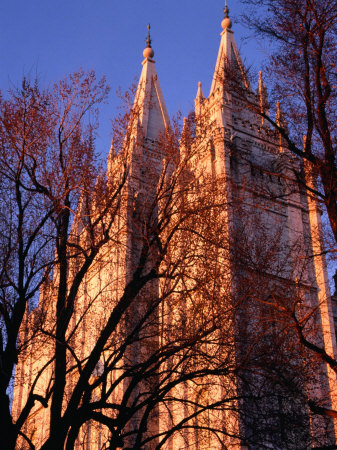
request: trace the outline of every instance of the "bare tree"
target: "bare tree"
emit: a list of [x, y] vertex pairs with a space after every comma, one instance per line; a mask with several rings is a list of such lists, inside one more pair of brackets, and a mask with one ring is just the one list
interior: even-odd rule
[[[53, 267], [53, 280], [44, 282], [38, 307], [28, 318], [28, 327], [22, 330], [26, 346], [17, 383], [25, 383], [16, 422], [26, 441], [32, 446], [41, 412], [40, 403], [45, 408], [50, 426], [37, 444], [47, 448], [72, 448], [78, 439], [110, 441], [110, 447], [156, 445], [160, 447], [175, 433], [181, 433], [184, 440], [193, 429], [198, 431], [200, 440], [202, 435], [215, 433], [221, 442], [226, 435], [240, 435], [238, 430], [224, 429], [219, 417], [214, 423], [205, 419], [205, 414], [221, 414], [221, 404], [231, 405], [237, 398], [234, 376], [239, 369], [234, 363], [235, 344], [231, 336], [233, 305], [225, 284], [220, 282], [228, 268], [228, 239], [225, 232], [225, 216], [226, 202], [221, 183], [205, 176], [200, 187], [190, 168], [191, 154], [179, 157], [177, 136], [170, 131], [157, 142], [138, 142], [140, 153], [131, 155], [126, 150], [133, 138], [130, 126], [115, 153], [114, 161], [110, 158], [107, 183], [98, 180], [92, 195], [80, 197], [76, 214], [67, 232], [64, 266], [59, 256]], [[124, 173], [138, 166], [139, 159], [143, 164], [140, 185], [134, 190], [139, 174], [131, 176], [124, 182]], [[161, 155], [161, 163], [155, 164], [152, 155]], [[167, 425], [158, 429], [158, 416]], [[96, 252], [92, 261], [87, 261], [94, 248]], [[214, 296], [221, 291], [221, 302]], [[148, 152], [145, 162], [141, 152]], [[67, 287], [62, 290], [62, 278]], [[16, 397], [14, 407], [20, 404]], [[61, 293], [63, 301], [58, 305]]]
[[[57, 299], [56, 346], [57, 359], [56, 370], [62, 371], [63, 358], [64, 334], [78, 284], [106, 238], [103, 233], [88, 245], [84, 261], [74, 282], [72, 292], [68, 293], [67, 276], [69, 261], [70, 229], [72, 218], [72, 211], [76, 210], [81, 196], [85, 199], [95, 191], [94, 184], [97, 172], [94, 153], [94, 134], [96, 126], [96, 105], [103, 101], [108, 91], [104, 79], [96, 83], [95, 74], [79, 72], [73, 74], [49, 90], [40, 90], [37, 84], [24, 79], [21, 88], [11, 91], [8, 99], [1, 98], [1, 196], [2, 200], [1, 211], [1, 374], [0, 390], [2, 423], [5, 448], [12, 448], [24, 422], [35, 401], [45, 402], [41, 396], [32, 393], [14, 425], [10, 412], [11, 381], [14, 369], [20, 355], [28, 350], [29, 341], [22, 333], [18, 342], [20, 328], [29, 321], [29, 312], [37, 306], [40, 287], [58, 270], [59, 280]], [[93, 231], [98, 229], [102, 216], [90, 225]], [[56, 391], [63, 388], [62, 374], [55, 386]], [[53, 401], [53, 407], [56, 411], [60, 407]]]
[[[192, 262], [201, 257], [194, 253], [197, 247], [186, 241], [198, 233], [203, 236], [205, 230], [193, 231], [193, 225], [219, 206], [215, 204], [215, 192], [208, 190], [209, 196], [196, 197], [194, 182], [186, 172], [186, 161], [178, 165], [177, 141], [170, 135], [159, 146], [161, 152], [165, 151], [165, 163], [158, 173], [150, 173], [157, 181], [157, 190], [146, 200], [140, 195], [130, 203], [127, 175], [130, 163], [127, 151], [132, 136], [130, 128], [123, 136], [119, 127], [115, 137], [123, 149], [111, 163], [107, 182], [98, 176], [94, 153], [95, 105], [104, 100], [107, 90], [103, 81], [95, 85], [95, 75], [79, 73], [71, 76], [47, 92], [25, 80], [21, 89], [11, 92], [11, 98], [2, 100], [1, 111], [2, 178], [1, 185], [3, 199], [1, 243], [2, 267], [1, 277], [2, 363], [1, 404], [6, 448], [13, 448], [20, 434], [23, 440], [20, 445], [34, 447], [34, 416], [41, 408], [46, 409], [50, 425], [45, 448], [59, 448], [68, 438], [70, 449], [83, 424], [95, 420], [108, 428], [115, 446], [122, 438], [126, 426], [140, 410], [144, 416], [137, 431], [137, 442], [143, 442], [149, 414], [176, 385], [214, 373], [228, 373], [228, 368], [199, 366], [188, 374], [179, 369], [180, 375], [173, 381], [164, 375], [160, 396], [146, 395], [146, 401], [132, 392], [149, 379], [154, 379], [158, 390], [159, 367], [163, 367], [171, 356], [177, 355], [177, 369], [185, 359], [196, 358], [193, 348], [202, 346], [203, 339], [215, 333], [220, 323], [214, 324], [214, 319], [200, 319], [205, 313], [196, 296], [193, 301], [196, 312], [192, 324], [184, 323], [189, 333], [178, 332], [170, 338], [171, 326], [161, 332], [162, 347], [152, 344], [157, 340], [159, 323], [164, 324], [163, 315], [170, 315], [180, 328], [182, 311], [175, 305], [159, 314], [160, 306], [172, 291], [182, 303], [182, 296], [201, 289], [215, 277], [212, 271], [197, 278]], [[110, 265], [120, 254], [132, 250], [132, 262], [127, 279]], [[20, 362], [17, 371], [12, 421], [9, 406], [11, 376], [19, 358]], [[113, 276], [102, 281], [102, 285], [88, 287], [90, 277], [107, 273], [111, 268]], [[143, 348], [144, 340], [152, 350], [135, 364], [133, 353]], [[194, 406], [192, 418], [213, 407], [199, 401]], [[183, 229], [186, 249], [173, 261], [173, 246], [180, 246]], [[133, 243], [127, 242], [125, 229], [132, 226]], [[85, 335], [90, 330], [95, 338], [83, 346]], [[112, 385], [107, 384], [108, 377], [123, 371]], [[112, 405], [111, 398], [116, 390], [121, 397]], [[137, 312], [141, 317], [136, 322], [131, 316]], [[146, 294], [139, 295], [145, 285], [149, 285]], [[117, 413], [103, 414], [104, 407]], [[158, 283], [164, 283], [159, 297]], [[126, 380], [130, 380], [130, 389], [125, 388]], [[129, 116], [118, 124], [131, 121]], [[128, 406], [129, 398], [133, 399], [132, 407]], [[136, 298], [138, 302], [137, 309], [133, 305]], [[187, 276], [189, 287], [184, 286]], [[160, 204], [162, 213], [157, 215]]]
[[[77, 446], [87, 447], [93, 442], [103, 448], [162, 448], [171, 441], [207, 448], [216, 440], [221, 445], [235, 445], [241, 442], [258, 446], [278, 445], [283, 448], [309, 448], [307, 389], [315, 364], [292, 342], [296, 327], [279, 336], [277, 326], [272, 337], [268, 324], [283, 323], [267, 314], [273, 303], [280, 302], [280, 316], [285, 317], [291, 296], [277, 280], [289, 269], [289, 250], [284, 251], [281, 227], [263, 230], [264, 217], [250, 214], [243, 191], [231, 185], [233, 196], [228, 195], [229, 179], [198, 166], [198, 142], [209, 133], [209, 117], [189, 117], [183, 129], [169, 129], [154, 141], [134, 132], [139, 113], [136, 105], [118, 119], [106, 177], [96, 168], [94, 154], [94, 123], [84, 117], [107, 95], [104, 83], [95, 84], [94, 74], [76, 74], [50, 91], [43, 92], [28, 83], [10, 99], [2, 101], [1, 136], [4, 159], [1, 190], [8, 205], [2, 212], [4, 220], [1, 226], [3, 346], [2, 356], [5, 378], [2, 407], [6, 414], [7, 448], [71, 449]], [[9, 383], [18, 358], [12, 416], [9, 410]], [[256, 240], [256, 229], [262, 229], [260, 246]], [[257, 297], [262, 305], [257, 315], [254, 307]], [[286, 432], [289, 422], [292, 426], [292, 434]], [[234, 207], [236, 211], [235, 220], [230, 214]]]

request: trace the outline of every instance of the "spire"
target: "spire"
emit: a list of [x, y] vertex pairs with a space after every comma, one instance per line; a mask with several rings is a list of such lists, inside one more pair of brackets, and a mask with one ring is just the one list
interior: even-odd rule
[[276, 106], [276, 125], [287, 130], [287, 123], [285, 119], [284, 115], [282, 111], [281, 106], [279, 101], [277, 101]]
[[202, 89], [202, 85], [200, 81], [198, 83], [198, 88], [196, 97], [194, 102], [195, 104], [195, 111], [197, 115], [201, 113], [201, 106], [205, 99], [205, 97]]
[[227, 4], [227, 0], [225, 0], [225, 4], [224, 13], [225, 16], [221, 24], [221, 25], [224, 30], [228, 29], [230, 30], [232, 26], [232, 23], [230, 18], [229, 17], [229, 9]]
[[152, 59], [154, 55], [154, 52], [151, 45], [152, 41], [150, 35], [150, 31], [151, 27], [150, 24], [148, 24], [147, 29], [148, 29], [148, 33], [146, 41], [147, 46], [146, 47], [143, 52], [143, 55], [145, 59], [153, 60]]
[[[261, 113], [269, 114], [269, 107], [267, 89], [264, 82], [262, 74], [262, 71], [259, 71], [258, 92], [257, 91], [260, 110]], [[264, 117], [261, 117], [261, 124], [263, 125], [264, 121]]]
[[202, 84], [199, 80], [198, 84], [198, 88], [196, 97], [195, 102], [201, 103], [205, 98], [202, 88]]
[[134, 109], [137, 115], [136, 121], [133, 123], [134, 129], [135, 133], [138, 126], [142, 129], [143, 137], [155, 140], [169, 125], [169, 119], [166, 107], [156, 71], [155, 65], [155, 61], [153, 60], [154, 52], [152, 48], [152, 42], [150, 34], [150, 25], [147, 26], [148, 32], [146, 43], [147, 45], [143, 52], [144, 60], [142, 63], [143, 67], [138, 86], [135, 98]]
[[245, 86], [250, 89], [249, 81], [237, 47], [235, 42], [233, 30], [231, 30], [232, 26], [232, 22], [229, 16], [229, 9], [226, 1], [224, 12], [224, 18], [221, 23], [223, 30], [221, 34], [221, 40], [212, 84], [210, 94], [211, 96], [219, 87], [223, 90], [226, 74], [226, 66], [231, 70], [237, 71]]
[[[277, 126], [284, 129], [286, 131], [288, 130], [288, 126], [281, 108], [280, 103], [281, 102], [277, 101], [276, 106], [276, 115], [275, 119]], [[280, 132], [278, 137], [279, 141], [280, 151], [282, 153], [286, 153], [288, 154], [287, 158], [289, 167], [291, 167], [291, 162], [293, 159], [291, 155], [289, 155], [289, 151], [287, 151], [287, 146], [284, 139], [281, 134]]]
[[151, 49], [151, 45], [152, 39], [151, 41], [150, 32], [151, 26], [149, 23], [147, 27], [148, 31], [148, 34], [146, 42], [147, 43], [147, 47], [150, 47]]
[[184, 146], [189, 137], [190, 133], [189, 124], [188, 126], [188, 121], [187, 117], [184, 117], [183, 122], [183, 126], [181, 136], [181, 144]]
[[115, 159], [117, 155], [116, 152], [113, 139], [111, 141], [110, 150], [108, 155], [107, 164], [107, 176], [109, 177], [113, 169], [113, 167], [115, 163]]

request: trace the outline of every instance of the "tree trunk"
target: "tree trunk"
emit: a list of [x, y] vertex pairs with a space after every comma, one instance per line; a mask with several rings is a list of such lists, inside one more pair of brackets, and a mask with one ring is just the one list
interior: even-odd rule
[[15, 426], [12, 421], [10, 410], [10, 405], [9, 398], [4, 389], [1, 387], [0, 394], [0, 414], [1, 418], [0, 423], [1, 448], [8, 450], [15, 450], [15, 446], [17, 437], [17, 431]]

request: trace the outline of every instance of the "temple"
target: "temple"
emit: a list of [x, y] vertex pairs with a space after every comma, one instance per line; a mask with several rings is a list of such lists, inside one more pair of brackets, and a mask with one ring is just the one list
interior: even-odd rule
[[[308, 352], [298, 342], [296, 323], [285, 325], [280, 318], [293, 317], [295, 321], [307, 316], [313, 330], [308, 334], [331, 355], [336, 355], [335, 331], [322, 238], [321, 209], [316, 199], [299, 186], [294, 174], [299, 171], [299, 163], [261, 113], [270, 114], [267, 90], [260, 72], [257, 91], [253, 90], [236, 44], [231, 19], [226, 5], [218, 54], [209, 96], [205, 96], [200, 82], [195, 100], [195, 110], [184, 122], [178, 150], [167, 144], [172, 128], [157, 74], [149, 29], [140, 78], [122, 152], [117, 154], [113, 144], [108, 159], [107, 184], [113, 185], [123, 164], [128, 166], [118, 217], [111, 230], [113, 238], [90, 270], [80, 291], [69, 339], [73, 347], [63, 402], [65, 411], [81, 372], [71, 372], [76, 358], [84, 363], [91, 355], [101, 331], [109, 321], [110, 314], [138, 273], [144, 252], [144, 242], [153, 239], [143, 270], [148, 270], [149, 281], [115, 327], [90, 382], [95, 387], [84, 401], [99, 403], [104, 387], [111, 410], [100, 408], [112, 422], [83, 421], [73, 448], [96, 449], [113, 448], [218, 449], [229, 448], [245, 449], [326, 448], [336, 444], [334, 419], [313, 415], [306, 403], [308, 392], [313, 393], [315, 402], [325, 408], [337, 410], [336, 373], [318, 360], [311, 378], [297, 378]], [[52, 352], [54, 343], [52, 336], [57, 270], [41, 292], [40, 305], [47, 311], [49, 328], [44, 334], [32, 334], [30, 346], [23, 354], [17, 366], [12, 414], [18, 418], [32, 388], [38, 395], [45, 396], [53, 380]], [[50, 410], [37, 403], [24, 431], [38, 450], [48, 438]], [[154, 264], [168, 239], [169, 232], [159, 233], [168, 216], [179, 230], [159, 266]], [[197, 203], [199, 211], [208, 210], [204, 222], [188, 224], [188, 216]], [[29, 324], [36, 323], [38, 312], [32, 312], [22, 333], [30, 334]], [[79, 211], [72, 232], [83, 238]], [[279, 103], [275, 109], [277, 124], [284, 120]], [[302, 172], [308, 186], [315, 182], [304, 168]], [[101, 385], [100, 380], [111, 363], [114, 367]], [[151, 278], [152, 269], [167, 276]], [[201, 329], [213, 330], [200, 339]], [[201, 239], [206, 227], [209, 241]], [[23, 439], [19, 448], [30, 448]], [[197, 333], [202, 344], [195, 345]], [[74, 261], [69, 270], [77, 270]]]

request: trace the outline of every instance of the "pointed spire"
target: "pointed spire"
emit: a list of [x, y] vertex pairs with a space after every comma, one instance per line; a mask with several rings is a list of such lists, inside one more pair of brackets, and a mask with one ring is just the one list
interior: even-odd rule
[[258, 91], [260, 98], [264, 98], [266, 95], [266, 87], [263, 78], [262, 71], [259, 71]]
[[[283, 114], [279, 101], [277, 101], [276, 108], [276, 115], [275, 119], [277, 126], [284, 129], [287, 133], [288, 129], [288, 125]], [[287, 153], [286, 161], [287, 159], [288, 161], [288, 166], [291, 167], [293, 158], [292, 157], [287, 150], [287, 145], [285, 141], [280, 132], [279, 131], [278, 135], [280, 150], [281, 153]]]
[[[262, 71], [259, 71], [258, 92], [257, 91], [259, 101], [260, 111], [262, 113], [268, 114], [269, 113], [269, 109], [268, 96], [267, 89], [264, 82], [262, 74]], [[261, 117], [261, 124], [263, 125], [264, 121], [264, 117]]]
[[135, 134], [139, 135], [139, 131], [141, 130], [142, 137], [154, 140], [169, 127], [169, 119], [166, 107], [156, 71], [155, 62], [152, 58], [154, 56], [154, 52], [151, 46], [150, 25], [148, 25], [148, 33], [146, 41], [147, 45], [143, 53], [145, 59], [142, 63], [143, 67], [139, 82], [137, 89], [134, 105], [134, 109], [137, 117], [133, 119], [132, 126]]
[[112, 139], [111, 141], [109, 155], [109, 159], [113, 160], [116, 156], [115, 146], [114, 144], [114, 140]]
[[202, 88], [202, 85], [200, 81], [198, 83], [198, 88], [195, 100], [194, 102], [195, 106], [195, 113], [198, 115], [200, 115], [203, 102], [204, 102], [205, 98]]
[[181, 136], [181, 142], [184, 146], [184, 144], [188, 136], [189, 132], [188, 121], [187, 117], [184, 117], [183, 120], [183, 126]]
[[227, 4], [227, 0], [225, 0], [225, 7], [224, 11], [225, 15], [225, 18], [229, 17], [229, 9]]
[[221, 24], [223, 29], [221, 36], [221, 40], [212, 84], [210, 94], [211, 95], [219, 89], [220, 93], [224, 91], [224, 87], [226, 76], [226, 69], [237, 72], [237, 79], [240, 80], [247, 89], [251, 89], [249, 81], [237, 47], [234, 38], [234, 33], [231, 29], [232, 25], [231, 19], [229, 17], [229, 9], [226, 1], [224, 12], [225, 16]]
[[205, 98], [202, 88], [202, 84], [199, 80], [198, 84], [198, 88], [196, 97], [195, 101], [198, 102], [202, 102]]
[[287, 130], [287, 123], [284, 117], [284, 115], [281, 108], [280, 103], [281, 102], [277, 101], [276, 108], [276, 124], [280, 127], [285, 128], [283, 129]]
[[150, 32], [151, 27], [150, 24], [148, 24], [147, 29], [148, 29], [148, 33], [146, 41], [147, 46], [146, 47], [143, 52], [143, 57], [144, 55], [145, 60], [153, 61], [152, 59], [154, 55], [154, 52], [151, 45], [152, 43]]
[[146, 43], [147, 43], [147, 47], [150, 47], [151, 49], [151, 45], [152, 41], [150, 36], [150, 32], [151, 26], [152, 25], [148, 24], [147, 29], [148, 29], [148, 33]]
[[230, 18], [229, 17], [229, 9], [227, 4], [227, 0], [225, 0], [225, 4], [224, 13], [225, 16], [221, 24], [221, 25], [225, 32], [225, 30], [230, 30], [232, 26], [232, 22]]

